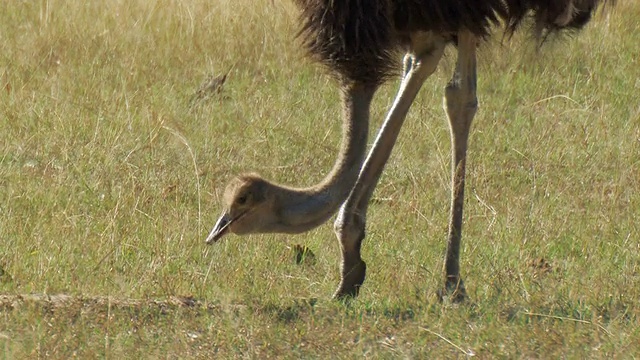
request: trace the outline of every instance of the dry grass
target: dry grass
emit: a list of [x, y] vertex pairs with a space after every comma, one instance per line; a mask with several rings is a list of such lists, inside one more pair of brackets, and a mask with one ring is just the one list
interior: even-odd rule
[[[319, 181], [332, 165], [340, 136], [338, 93], [323, 70], [305, 60], [294, 39], [296, 10], [288, 2], [212, 1], [138, 1], [78, 2], [47, 0], [0, 2], [0, 240], [0, 348], [4, 358], [185, 358], [352, 358], [443, 358], [475, 355], [479, 358], [631, 358], [640, 356], [640, 241], [640, 127], [638, 41], [640, 6], [631, 0], [620, 1], [616, 10], [599, 16], [580, 35], [548, 42], [538, 53], [523, 34], [502, 42], [495, 38], [481, 50], [479, 89], [480, 107], [472, 134], [461, 267], [472, 301], [461, 308], [439, 304], [433, 295], [440, 282], [449, 199], [449, 134], [441, 107], [442, 90], [455, 58], [451, 52], [417, 98], [371, 206], [364, 250], [370, 273], [360, 298], [348, 307], [328, 300], [338, 281], [339, 251], [330, 225], [300, 236], [272, 235], [228, 238], [211, 248], [202, 243], [219, 210], [220, 192], [231, 175], [252, 170], [278, 181], [303, 186]], [[389, 84], [379, 91], [373, 111], [375, 129], [389, 106], [397, 84]], [[208, 94], [193, 97], [205, 82], [228, 73], [223, 85]], [[311, 249], [315, 260], [297, 263], [295, 249]]]

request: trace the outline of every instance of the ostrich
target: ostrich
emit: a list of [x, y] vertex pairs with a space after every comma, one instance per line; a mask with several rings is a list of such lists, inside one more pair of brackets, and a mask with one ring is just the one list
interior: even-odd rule
[[[394, 145], [407, 113], [424, 81], [434, 72], [447, 46], [452, 44], [457, 50], [457, 59], [452, 78], [445, 87], [443, 105], [450, 127], [452, 149], [451, 176], [451, 205], [444, 268], [444, 286], [438, 292], [456, 302], [464, 300], [466, 296], [464, 284], [460, 275], [459, 260], [461, 240], [467, 144], [472, 120], [478, 108], [476, 94], [476, 49], [493, 27], [502, 26], [507, 34], [511, 34], [527, 19], [531, 19], [536, 37], [540, 42], [549, 33], [565, 29], [579, 29], [587, 23], [599, 5], [615, 0], [316, 0], [295, 0], [301, 11], [301, 37], [311, 57], [328, 68], [340, 85], [343, 123], [342, 140], [338, 158], [329, 174], [319, 183], [311, 187], [299, 189], [273, 183], [255, 174], [241, 175], [231, 181], [224, 193], [224, 210], [205, 242], [214, 243], [228, 232], [237, 234], [260, 233], [299, 233], [307, 231], [325, 222], [338, 210], [334, 226], [342, 251], [341, 280], [333, 298], [343, 299], [357, 296], [365, 278], [366, 265], [361, 256], [361, 245], [364, 238], [368, 203]], [[376, 89], [394, 73], [397, 61], [395, 55], [400, 51], [404, 52], [402, 75], [398, 93], [368, 155], [366, 151], [370, 105]]]

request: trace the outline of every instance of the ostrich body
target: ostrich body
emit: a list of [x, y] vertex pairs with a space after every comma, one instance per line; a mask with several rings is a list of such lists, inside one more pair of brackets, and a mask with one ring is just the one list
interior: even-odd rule
[[[492, 27], [503, 26], [510, 34], [527, 18], [532, 19], [534, 30], [539, 39], [548, 33], [564, 29], [579, 29], [587, 23], [598, 6], [605, 0], [296, 0], [301, 10], [302, 29], [300, 33], [311, 57], [327, 67], [340, 83], [343, 117], [343, 137], [339, 156], [329, 175], [317, 185], [301, 190], [272, 183], [254, 174], [239, 176], [228, 185], [224, 197], [224, 212], [207, 238], [207, 243], [215, 242], [227, 232], [238, 234], [257, 233], [298, 233], [307, 231], [325, 222], [339, 209], [334, 228], [342, 249], [341, 282], [334, 296], [340, 298], [356, 296], [365, 278], [366, 266], [359, 253], [364, 236], [368, 203], [393, 147], [408, 111], [423, 83], [435, 70], [447, 45], [453, 44], [457, 49], [457, 60], [453, 76], [445, 87], [444, 105], [451, 131], [452, 155], [451, 172], [452, 176], [450, 217], [444, 266], [444, 293], [456, 302], [466, 297], [459, 267], [467, 145], [471, 124], [477, 109], [476, 86], [476, 49], [480, 41], [488, 36]], [[375, 90], [395, 72], [397, 51], [404, 51], [402, 80], [395, 100], [368, 155], [366, 151], [370, 106]]]

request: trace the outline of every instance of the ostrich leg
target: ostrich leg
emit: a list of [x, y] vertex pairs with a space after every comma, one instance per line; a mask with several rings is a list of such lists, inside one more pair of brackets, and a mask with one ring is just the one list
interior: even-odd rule
[[334, 225], [334, 229], [341, 245], [343, 259], [341, 269], [341, 282], [333, 297], [339, 299], [357, 296], [360, 287], [364, 281], [366, 270], [366, 264], [362, 259], [360, 253], [361, 244], [365, 234], [366, 213], [369, 200], [391, 152], [408, 111], [417, 94], [426, 78], [434, 72], [443, 53], [445, 42], [442, 38], [426, 33], [421, 33], [413, 39], [411, 52], [405, 56], [404, 65], [404, 74], [399, 91], [383, 125], [365, 162], [355, 185], [347, 200], [342, 206]]
[[452, 149], [452, 190], [450, 216], [447, 247], [444, 266], [446, 279], [444, 293], [449, 296], [452, 302], [461, 302], [466, 296], [465, 288], [459, 273], [459, 258], [462, 227], [466, 157], [468, 138], [472, 121], [477, 109], [476, 86], [476, 50], [477, 40], [475, 36], [469, 32], [463, 31], [458, 34], [458, 56], [454, 74], [445, 89], [444, 106], [450, 125]]

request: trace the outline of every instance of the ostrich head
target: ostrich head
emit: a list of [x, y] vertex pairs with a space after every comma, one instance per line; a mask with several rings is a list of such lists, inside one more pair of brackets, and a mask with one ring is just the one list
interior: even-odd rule
[[261, 233], [270, 232], [279, 224], [276, 208], [276, 187], [257, 175], [251, 174], [240, 176], [232, 180], [226, 188], [223, 200], [224, 210], [207, 239], [206, 244], [214, 243], [229, 231], [239, 235], [253, 233]]

